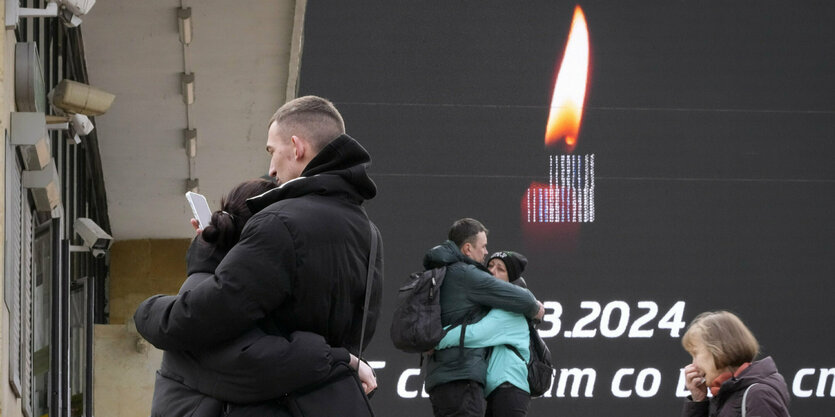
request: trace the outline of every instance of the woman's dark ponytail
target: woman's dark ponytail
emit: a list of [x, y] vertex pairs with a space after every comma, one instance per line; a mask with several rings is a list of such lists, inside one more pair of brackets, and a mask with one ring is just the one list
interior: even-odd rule
[[227, 196], [220, 201], [222, 209], [214, 212], [211, 219], [211, 224], [204, 229], [201, 234], [204, 240], [215, 245], [222, 250], [227, 250], [236, 244], [240, 237], [241, 232], [246, 222], [252, 215], [246, 204], [246, 200], [277, 187], [274, 182], [261, 179], [245, 181], [232, 189]]
[[202, 233], [203, 238], [208, 242], [215, 244], [218, 248], [226, 249], [231, 248], [239, 238], [241, 227], [237, 226], [233, 218], [219, 210], [214, 212], [212, 216], [210, 225], [205, 228]]

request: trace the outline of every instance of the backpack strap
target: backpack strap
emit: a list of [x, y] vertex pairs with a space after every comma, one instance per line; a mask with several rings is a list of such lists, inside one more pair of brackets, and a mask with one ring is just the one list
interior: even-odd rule
[[743, 395], [741, 407], [741, 417], [746, 417], [746, 404], [747, 396], [751, 388], [755, 385], [757, 385], [757, 383], [753, 383], [755, 384], [750, 385], [745, 391]]
[[359, 360], [362, 360], [363, 347], [365, 330], [367, 321], [368, 311], [370, 304], [371, 291], [373, 278], [373, 272], [376, 261], [377, 249], [377, 234], [373, 225], [369, 218], [369, 226], [371, 234], [371, 238], [366, 281], [366, 286], [364, 303], [362, 325], [361, 332], [360, 345], [358, 355]]
[[466, 329], [467, 325], [471, 323], [478, 311], [474, 309], [467, 313], [467, 314], [464, 318], [462, 323], [460, 323], [461, 329], [459, 341], [459, 358], [463, 359], [465, 350], [465, 337]]
[[509, 344], [505, 344], [505, 346], [516, 354], [523, 362], [527, 363], [524, 358], [515, 346]]

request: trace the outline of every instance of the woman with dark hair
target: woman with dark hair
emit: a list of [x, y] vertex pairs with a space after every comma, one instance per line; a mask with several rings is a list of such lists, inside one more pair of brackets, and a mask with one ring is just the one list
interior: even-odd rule
[[[523, 417], [527, 415], [530, 399], [527, 364], [530, 360], [530, 332], [527, 320], [523, 315], [499, 309], [493, 309], [477, 323], [468, 324], [465, 328], [464, 346], [470, 348], [492, 347], [485, 381], [484, 392], [487, 402], [485, 417]], [[526, 288], [526, 284], [521, 275], [527, 263], [527, 258], [520, 253], [509, 251], [499, 251], [488, 257], [488, 270], [498, 279]], [[461, 338], [461, 326], [451, 327], [438, 345], [438, 349], [450, 348], [459, 346]]]
[[[777, 417], [788, 417], [789, 394], [784, 378], [779, 374], [772, 357], [754, 361], [759, 352], [759, 345], [753, 334], [737, 316], [727, 311], [702, 313], [693, 320], [682, 339], [683, 348], [693, 357], [692, 363], [684, 368], [685, 383], [691, 394], [685, 402], [682, 413], [682, 417], [735, 417], [740, 416]], [[713, 398], [707, 399], [708, 388]]]
[[243, 182], [231, 190], [228, 195], [221, 199], [221, 210], [213, 212], [210, 224], [201, 232], [204, 241], [213, 244], [215, 249], [226, 252], [240, 239], [240, 235], [245, 223], [252, 215], [246, 204], [246, 200], [252, 197], [257, 196], [277, 187], [274, 182], [261, 179], [256, 179]]
[[[248, 407], [239, 404], [252, 404], [250, 411], [257, 413], [258, 403], [277, 399], [286, 394], [317, 383], [325, 379], [334, 364], [340, 362], [349, 363], [355, 369], [368, 365], [360, 362], [344, 348], [331, 348], [322, 336], [307, 332], [282, 333], [272, 324], [272, 320], [265, 320], [260, 328], [255, 328], [235, 339], [199, 352], [179, 351], [164, 351], [161, 368], [157, 373], [151, 413], [155, 417], [193, 416], [218, 417], [225, 414], [226, 403], [236, 404], [236, 413], [245, 413]], [[252, 215], [246, 203], [246, 199], [259, 195], [276, 187], [273, 182], [258, 179], [244, 182], [233, 188], [227, 196], [221, 200], [221, 209], [213, 213], [211, 223], [193, 241], [187, 252], [187, 279], [179, 290], [181, 295], [210, 276], [227, 253], [239, 239], [245, 224]]]

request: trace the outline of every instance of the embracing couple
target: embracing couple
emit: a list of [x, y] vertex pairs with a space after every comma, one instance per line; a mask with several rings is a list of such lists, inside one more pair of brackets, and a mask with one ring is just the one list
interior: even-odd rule
[[528, 260], [519, 253], [507, 251], [498, 252], [490, 256], [487, 263], [487, 229], [476, 219], [464, 218], [455, 222], [450, 228], [447, 241], [429, 250], [423, 261], [425, 269], [447, 267], [440, 291], [441, 321], [448, 331], [435, 350], [428, 355], [425, 385], [436, 417], [467, 416], [477, 417], [526, 416], [530, 401], [527, 364], [530, 359], [530, 328], [527, 319], [540, 320], [544, 314], [544, 307], [526, 287], [521, 275]]
[[[376, 187], [366, 172], [371, 156], [357, 141], [345, 134], [344, 120], [330, 101], [309, 95], [284, 104], [269, 121], [266, 149], [270, 157], [270, 174], [279, 185], [263, 180], [246, 181], [233, 189], [223, 200], [221, 209], [213, 214], [211, 224], [194, 239], [187, 255], [188, 278], [177, 296], [155, 295], [142, 303], [133, 317], [140, 333], [156, 347], [165, 350], [155, 387], [151, 416], [305, 416], [305, 407], [335, 406], [351, 415], [372, 415], [366, 396], [376, 388], [376, 379], [370, 367], [361, 358], [361, 351], [373, 336], [380, 310], [382, 278], [382, 242], [378, 231], [366, 214], [361, 203], [376, 196]], [[339, 401], [318, 401], [321, 393]], [[352, 405], [362, 411], [349, 411]]]

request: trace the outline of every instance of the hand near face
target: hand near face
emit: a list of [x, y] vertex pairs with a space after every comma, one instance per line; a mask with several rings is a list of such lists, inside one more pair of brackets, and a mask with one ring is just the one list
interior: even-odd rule
[[692, 400], [697, 402], [706, 400], [707, 394], [707, 387], [705, 381], [705, 374], [693, 364], [689, 364], [684, 368], [685, 384], [686, 387], [691, 393]]

